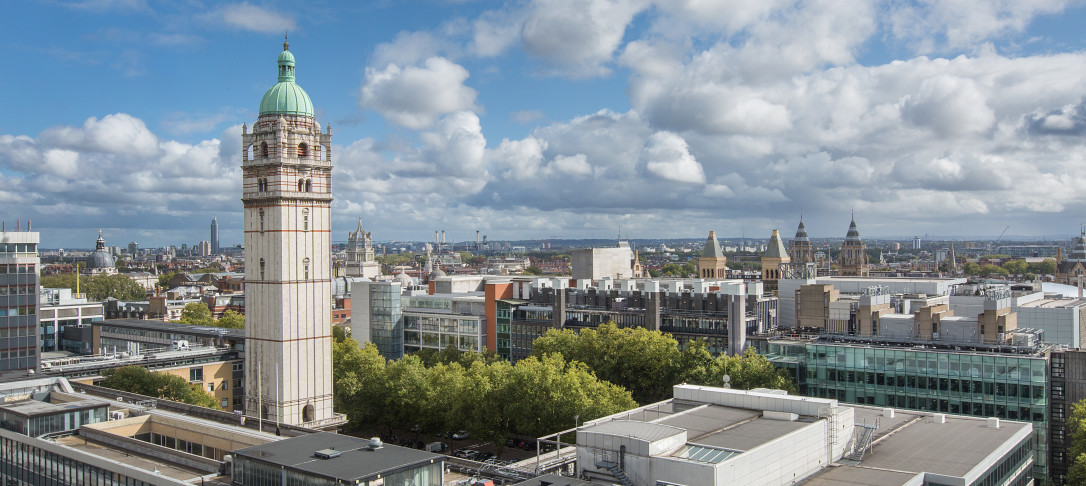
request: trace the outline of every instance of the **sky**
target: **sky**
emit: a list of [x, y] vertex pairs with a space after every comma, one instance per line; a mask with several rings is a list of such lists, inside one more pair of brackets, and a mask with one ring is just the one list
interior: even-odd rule
[[462, 0], [253, 2], [122, 0], [51, 1], [5, 4], [3, 104], [0, 114], [0, 216], [9, 228], [30, 218], [44, 248], [91, 248], [100, 228], [109, 245], [151, 247], [207, 240], [211, 218], [219, 219], [223, 247], [241, 242], [241, 124], [253, 125], [262, 94], [276, 82], [276, 61], [286, 33], [297, 62], [297, 81], [311, 96], [319, 124], [331, 126], [333, 137], [333, 241], [343, 241], [360, 219], [377, 241], [432, 239], [434, 230], [445, 230], [450, 241], [474, 240], [476, 229], [492, 239], [703, 237], [712, 229], [722, 238], [792, 235], [801, 216], [811, 237], [845, 236], [852, 213], [865, 238], [926, 235], [991, 237], [1070, 238], [1086, 217], [1086, 36], [1086, 4], [1062, 0], [800, 1], [778, 0], [539, 0], [500, 2]]

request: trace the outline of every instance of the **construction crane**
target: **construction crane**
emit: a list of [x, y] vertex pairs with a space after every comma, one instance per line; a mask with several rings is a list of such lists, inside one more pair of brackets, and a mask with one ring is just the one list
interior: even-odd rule
[[998, 244], [1002, 239], [1005, 234], [1009, 229], [1010, 226], [1008, 224], [1002, 231], [994, 242], [988, 246], [988, 252], [994, 251]]

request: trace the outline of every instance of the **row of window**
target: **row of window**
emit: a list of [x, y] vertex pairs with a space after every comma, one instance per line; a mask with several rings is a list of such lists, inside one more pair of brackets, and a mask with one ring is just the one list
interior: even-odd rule
[[[888, 394], [878, 393], [865, 395], [863, 390], [809, 387], [807, 393], [812, 396], [834, 399], [849, 403], [936, 412], [983, 417], [996, 417], [1004, 419], [1045, 423], [1045, 407], [1026, 404], [1002, 403], [990, 403], [982, 401], [961, 400], [954, 398], [943, 398], [939, 396], [922, 396], [899, 394]], [[1034, 433], [1041, 433], [1038, 428]]]
[[31, 295], [37, 293], [37, 285], [0, 285], [0, 296], [11, 295]]
[[[310, 259], [307, 257], [303, 259], [303, 280], [309, 280], [310, 272]], [[265, 275], [266, 263], [264, 258], [259, 259], [259, 268], [260, 280], [265, 280]]]
[[[309, 231], [309, 216], [310, 212], [307, 208], [302, 210], [302, 231]], [[265, 230], [265, 213], [264, 209], [260, 209], [258, 214], [259, 216], [259, 230], [262, 234]]]
[[36, 311], [36, 305], [25, 305], [23, 306], [10, 307], [4, 308], [0, 308], [0, 317], [15, 316], [23, 316], [34, 315]]
[[[299, 179], [297, 185], [297, 192], [312, 192], [312, 184], [311, 179]], [[257, 182], [258, 184], [258, 192], [270, 192], [268, 178], [258, 178]]]
[[34, 264], [0, 264], [0, 274], [19, 273], [37, 273], [37, 266]]
[[0, 253], [36, 253], [36, 243], [0, 243]]
[[[309, 145], [302, 141], [297, 147], [296, 155], [300, 158], [304, 158], [310, 156]], [[259, 153], [262, 157], [266, 158], [270, 156], [270, 150], [267, 142], [261, 142]], [[324, 156], [322, 147], [318, 145], [316, 150], [314, 151], [315, 157], [319, 160]]]
[[78, 460], [44, 450], [21, 441], [5, 437], [0, 439], [0, 478], [5, 478], [4, 486], [13, 486], [52, 484], [66, 484], [92, 486], [152, 486], [152, 484], [133, 479], [120, 473], [87, 464]]
[[22, 326], [0, 327], [0, 339], [9, 338], [26, 337], [33, 336], [37, 334], [36, 326]]

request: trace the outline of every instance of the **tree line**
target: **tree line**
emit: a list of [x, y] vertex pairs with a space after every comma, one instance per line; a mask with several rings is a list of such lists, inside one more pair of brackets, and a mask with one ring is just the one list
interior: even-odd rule
[[154, 397], [215, 409], [220, 409], [218, 400], [198, 385], [191, 384], [183, 378], [178, 376], [160, 372], [153, 372], [139, 365], [132, 365], [103, 371], [105, 379], [97, 384], [99, 386]]
[[[125, 301], [133, 301], [146, 300], [148, 291], [124, 274], [79, 276], [79, 290], [87, 295], [88, 299], [92, 301], [103, 301], [109, 298]], [[41, 277], [40, 284], [42, 288], [67, 288], [76, 291], [76, 273], [66, 273]]]
[[620, 328], [611, 321], [594, 329], [585, 329], [578, 331], [552, 329], [534, 341], [532, 354], [537, 358], [556, 353], [566, 360], [584, 363], [598, 378], [628, 389], [639, 403], [645, 404], [671, 398], [673, 385], [681, 383], [722, 386], [724, 373], [729, 375], [731, 387], [740, 389], [765, 388], [780, 389], [795, 393], [797, 388], [789, 372], [778, 368], [752, 348], [748, 348], [742, 356], [711, 356], [704, 341], [694, 340], [682, 349], [670, 334], [638, 327]]
[[361, 346], [336, 327], [333, 358], [334, 408], [347, 415], [351, 427], [380, 426], [388, 431], [417, 429], [428, 434], [465, 429], [474, 437], [500, 444], [516, 434], [536, 437], [575, 426], [575, 420], [590, 420], [632, 408], [636, 405], [629, 392], [620, 387], [596, 378], [583, 363], [568, 361], [557, 355], [521, 360], [515, 365], [503, 360], [487, 360], [475, 353], [463, 353], [458, 360], [427, 367], [418, 356], [409, 355], [397, 360], [385, 360], [371, 342]]

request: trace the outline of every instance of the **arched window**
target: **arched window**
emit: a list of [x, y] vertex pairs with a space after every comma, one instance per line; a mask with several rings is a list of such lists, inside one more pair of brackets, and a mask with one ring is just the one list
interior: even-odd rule
[[304, 188], [304, 180], [299, 179], [301, 180], [298, 181], [297, 187], [298, 185], [297, 190], [299, 192], [303, 192]]
[[302, 213], [303, 219], [303, 231], [308, 231], [309, 229], [309, 209], [303, 209]]
[[269, 150], [268, 146], [266, 142], [262, 142], [261, 145], [261, 150], [262, 156], [266, 158], [267, 157], [269, 156]]
[[308, 404], [303, 407], [302, 413], [303, 417], [303, 423], [308, 422], [312, 422], [315, 418], [315, 408], [313, 404]]
[[262, 234], [264, 231], [264, 219], [265, 213], [263, 209], [259, 209], [259, 229]]
[[310, 259], [308, 257], [303, 260], [303, 279], [305, 280], [309, 280]]
[[260, 280], [264, 280], [265, 276], [265, 261], [262, 257], [259, 261]]
[[315, 157], [319, 160], [323, 160], [324, 156], [324, 147], [320, 145], [317, 145], [315, 149]]
[[303, 192], [312, 192], [312, 188], [311, 181], [310, 179], [306, 179], [305, 184], [305, 191]]
[[298, 145], [298, 148], [297, 153], [298, 157], [307, 157], [308, 155], [308, 148], [307, 144], [303, 142]]

